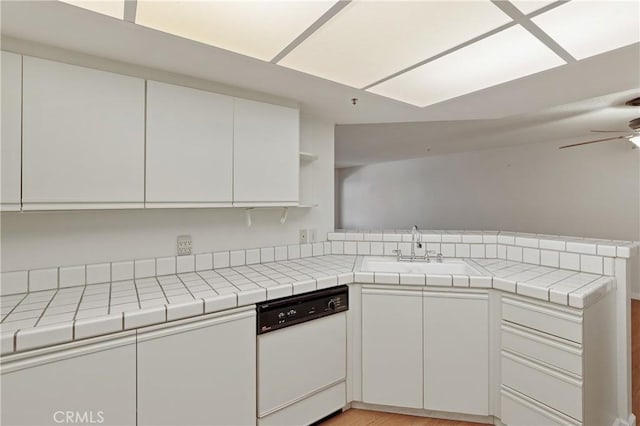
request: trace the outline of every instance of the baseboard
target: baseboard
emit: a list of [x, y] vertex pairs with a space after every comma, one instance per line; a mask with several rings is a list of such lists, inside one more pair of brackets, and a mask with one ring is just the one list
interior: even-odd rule
[[630, 414], [629, 418], [626, 421], [620, 418], [617, 419], [613, 426], [636, 426], [636, 418], [634, 414]]
[[400, 414], [423, 417], [427, 417], [467, 422], [491, 424], [498, 425], [503, 425], [496, 417], [490, 415], [486, 416], [446, 412], [420, 409], [389, 406], [365, 403], [356, 401], [351, 402], [351, 408], [391, 413], [396, 414]]

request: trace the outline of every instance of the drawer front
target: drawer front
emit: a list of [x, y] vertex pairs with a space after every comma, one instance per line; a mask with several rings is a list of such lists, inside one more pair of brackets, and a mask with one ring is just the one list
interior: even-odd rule
[[582, 381], [505, 351], [502, 351], [501, 361], [502, 365], [502, 383], [511, 388], [575, 419], [582, 421], [583, 416], [582, 401]]
[[522, 327], [503, 322], [501, 329], [501, 334], [502, 348], [512, 352], [518, 353], [572, 373], [581, 376], [583, 368], [582, 363], [582, 355], [583, 351], [581, 345], [572, 342], [557, 338]]
[[511, 322], [528, 327], [556, 336], [582, 344], [582, 316], [576, 315], [558, 310], [505, 297], [502, 298], [502, 319]]
[[578, 426], [580, 423], [525, 396], [517, 393], [503, 386], [501, 390], [501, 422], [508, 426]]

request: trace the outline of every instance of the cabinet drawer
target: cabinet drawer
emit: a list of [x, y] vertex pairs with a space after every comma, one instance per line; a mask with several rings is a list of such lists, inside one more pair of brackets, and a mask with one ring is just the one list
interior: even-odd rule
[[505, 425], [512, 426], [529, 426], [533, 425], [542, 426], [577, 426], [581, 424], [573, 419], [547, 407], [540, 403], [503, 386], [501, 390], [501, 420]]
[[568, 375], [541, 365], [506, 351], [502, 351], [501, 361], [502, 365], [502, 383], [507, 386], [567, 415], [581, 421], [583, 416], [582, 403], [582, 381]]
[[580, 343], [582, 343], [582, 316], [570, 313], [567, 311], [526, 302], [506, 297], [502, 297], [502, 319], [511, 322], [525, 326], [569, 340]]
[[582, 376], [582, 349], [581, 345], [562, 339], [519, 326], [507, 323], [503, 323], [501, 327], [501, 334], [502, 348], [513, 352], [518, 353], [556, 367], [570, 372], [577, 375]]

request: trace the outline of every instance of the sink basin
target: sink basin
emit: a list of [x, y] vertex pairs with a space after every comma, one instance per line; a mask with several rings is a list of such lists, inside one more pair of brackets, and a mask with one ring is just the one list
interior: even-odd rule
[[423, 261], [410, 262], [406, 261], [398, 262], [395, 258], [387, 257], [366, 257], [363, 261], [360, 270], [364, 272], [383, 272], [406, 273], [411, 273], [463, 275], [483, 275], [463, 260], [446, 259], [441, 263], [436, 262], [435, 260], [430, 263]]

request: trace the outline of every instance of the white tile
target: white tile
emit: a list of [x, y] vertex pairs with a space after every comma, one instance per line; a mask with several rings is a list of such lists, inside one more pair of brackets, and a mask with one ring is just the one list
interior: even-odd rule
[[371, 247], [369, 242], [358, 242], [357, 245], [357, 254], [360, 255], [370, 255], [371, 253]]
[[384, 255], [384, 243], [382, 242], [371, 242], [370, 249], [370, 253], [371, 255], [380, 256]]
[[7, 332], [3, 332], [0, 336], [0, 355], [3, 355], [11, 353], [15, 351], [14, 344], [14, 339], [15, 331], [9, 331]]
[[389, 273], [375, 272], [374, 275], [374, 282], [378, 284], [399, 284], [399, 274], [397, 273]]
[[345, 285], [350, 284], [354, 282], [354, 273], [352, 272], [346, 272], [348, 273], [344, 273], [338, 274], [338, 285]]
[[398, 243], [398, 249], [401, 250], [403, 255], [409, 255], [411, 252], [411, 248], [412, 244], [407, 242], [402, 242]]
[[93, 284], [106, 283], [111, 281], [111, 271], [109, 263], [103, 263], [101, 264], [91, 264], [86, 266], [87, 284]]
[[273, 247], [268, 247], [264, 248], [260, 248], [260, 257], [261, 263], [265, 263], [272, 262], [275, 260], [275, 248]]
[[325, 254], [324, 251], [324, 243], [313, 243], [312, 246], [312, 255], [315, 256], [321, 256]]
[[329, 232], [327, 235], [327, 240], [334, 241], [340, 240], [344, 240], [345, 238], [345, 234], [343, 233]]
[[79, 319], [74, 322], [74, 339], [81, 339], [103, 335], [112, 333], [122, 331], [123, 327], [122, 314], [116, 315], [103, 316], [92, 318]]
[[566, 245], [565, 241], [552, 239], [542, 239], [542, 237], [539, 241], [539, 245], [540, 249], [554, 250], [559, 251], [565, 251], [566, 249]]
[[631, 255], [631, 248], [627, 246], [618, 246], [617, 249], [617, 255], [618, 257], [629, 258]]
[[440, 245], [442, 246], [441, 247], [440, 251], [444, 257], [455, 257], [455, 244], [453, 244], [444, 243]]
[[280, 261], [287, 260], [288, 258], [288, 250], [286, 246], [279, 246], [275, 247], [275, 261]]
[[463, 275], [453, 275], [452, 278], [452, 285], [455, 287], [469, 287], [469, 276]]
[[293, 288], [291, 284], [285, 284], [281, 285], [266, 288], [267, 294], [267, 300], [270, 300], [290, 296], [293, 294]]
[[534, 264], [539, 265], [540, 263], [540, 250], [538, 249], [528, 248], [524, 248], [523, 251], [523, 262], [531, 264]]
[[604, 245], [598, 244], [597, 247], [597, 254], [603, 256], [616, 257], [616, 246], [614, 245]]
[[54, 289], [58, 287], [58, 268], [50, 268], [48, 269], [43, 269], [33, 270], [29, 271], [29, 291], [32, 292], [44, 290]]
[[213, 253], [201, 253], [195, 255], [195, 270], [198, 271], [210, 270], [213, 269]]
[[497, 247], [497, 258], [500, 259], [506, 259], [507, 253], [507, 247], [506, 245], [498, 244]]
[[360, 241], [364, 240], [364, 236], [363, 233], [346, 233], [345, 236], [345, 240], [350, 241]]
[[442, 237], [441, 241], [444, 243], [461, 243], [462, 241], [462, 235], [458, 234], [442, 234], [441, 239]]
[[342, 241], [332, 241], [331, 244], [331, 250], [332, 254], [344, 254], [344, 242]]
[[179, 319], [184, 318], [200, 315], [204, 313], [203, 299], [199, 299], [180, 303], [173, 303], [166, 305], [166, 309], [167, 321], [171, 321]]
[[516, 285], [516, 293], [520, 295], [547, 301], [549, 300], [549, 288], [547, 287], [538, 286], [532, 283], [524, 282], [518, 282]]
[[497, 244], [497, 235], [493, 234], [483, 234], [483, 242], [486, 244]]
[[16, 351], [20, 351], [68, 342], [72, 340], [73, 336], [73, 322], [64, 323], [21, 330], [19, 330], [16, 335]]
[[296, 259], [300, 258], [300, 245], [290, 245], [287, 247], [288, 255], [288, 259]]
[[321, 277], [317, 279], [316, 278], [316, 283], [317, 289], [321, 289], [325, 288], [334, 287], [338, 285], [338, 280], [336, 276], [328, 276], [324, 277]]
[[453, 280], [452, 275], [427, 274], [426, 279], [426, 286], [453, 286]]
[[436, 252], [436, 254], [439, 253], [441, 253], [441, 244], [439, 243], [426, 243], [426, 250]]
[[570, 252], [580, 253], [585, 254], [597, 254], [597, 245], [592, 243], [576, 242], [568, 241], [566, 244], [566, 250]]
[[415, 285], [422, 286], [426, 285], [426, 278], [425, 274], [402, 273], [404, 274], [400, 274], [400, 285]]
[[456, 244], [455, 247], [455, 256], [458, 258], [466, 258], [470, 257], [470, 245], [468, 244]]
[[226, 268], [230, 266], [230, 252], [228, 251], [225, 251], [221, 252], [217, 252], [213, 253], [213, 261], [214, 269], [217, 269]]
[[164, 257], [156, 259], [156, 272], [158, 276], [169, 275], [176, 273], [176, 257]]
[[492, 259], [498, 258], [497, 257], [497, 244], [485, 244], [485, 258]]
[[59, 284], [60, 288], [71, 287], [85, 285], [86, 281], [86, 275], [85, 265], [80, 265], [82, 266], [61, 267], [59, 271]]
[[605, 257], [604, 259], [603, 257], [603, 274], [611, 276], [615, 275], [614, 264], [614, 259], [609, 257]]
[[539, 246], [539, 241], [537, 238], [525, 237], [516, 236], [515, 241], [515, 245], [523, 247], [536, 248], [540, 247]]
[[232, 267], [237, 266], [241, 266], [246, 264], [246, 254], [245, 250], [236, 250], [230, 252], [230, 266]]
[[470, 257], [473, 258], [485, 258], [485, 245], [483, 244], [471, 244], [470, 247]]
[[0, 275], [0, 295], [6, 295], [22, 293], [26, 293], [28, 290], [28, 271], [24, 271], [4, 272]]
[[246, 250], [246, 264], [249, 265], [258, 264], [261, 262], [260, 253], [260, 249], [248, 249], [250, 250]]
[[316, 280], [303, 280], [305, 281], [300, 281], [292, 283], [293, 287], [293, 294], [300, 294], [315, 290], [316, 290]]
[[258, 288], [260, 289], [244, 290], [237, 293], [238, 301], [238, 306], [242, 306], [257, 303], [266, 300], [266, 289], [262, 288]]
[[423, 233], [422, 236], [422, 241], [426, 243], [438, 243], [442, 242], [442, 234], [438, 233]]
[[600, 275], [603, 274], [603, 259], [601, 256], [589, 255], [581, 255], [580, 263], [580, 267], [581, 271]]
[[493, 277], [492, 282], [492, 288], [508, 292], [515, 293], [516, 291], [516, 282], [512, 280], [505, 279], [496, 277]]
[[326, 241], [321, 244], [323, 244], [324, 254], [326, 255], [331, 254], [331, 242], [327, 241]]
[[134, 265], [134, 276], [136, 279], [143, 278], [152, 277], [156, 276], [156, 261], [155, 257], [150, 259], [143, 259], [135, 260]]
[[311, 257], [312, 255], [312, 245], [310, 244], [300, 244], [300, 257], [303, 258]]
[[195, 271], [195, 255], [182, 255], [176, 257], [176, 273], [186, 273]]
[[356, 255], [357, 253], [357, 243], [352, 241], [345, 241], [344, 244], [344, 254], [352, 255]]
[[122, 261], [120, 262], [113, 262], [111, 265], [111, 275], [112, 281], [117, 281], [130, 280], [134, 278], [134, 261]]
[[124, 329], [130, 329], [142, 327], [154, 324], [162, 323], [167, 321], [167, 311], [165, 305], [161, 305], [152, 307], [141, 310], [132, 311], [124, 313]]
[[374, 273], [372, 272], [361, 272], [359, 271], [354, 273], [354, 282], [359, 283], [374, 283]]
[[470, 276], [469, 279], [470, 287], [481, 288], [491, 288], [492, 286], [492, 277], [490, 276]]
[[523, 258], [523, 248], [521, 247], [511, 246], [507, 246], [507, 260], [515, 261], [518, 262], [522, 262]]
[[540, 264], [544, 266], [554, 267], [555, 268], [559, 267], [559, 252], [555, 251], [545, 250], [540, 250]]
[[515, 244], [515, 235], [505, 234], [500, 234], [497, 236], [497, 240], [498, 244], [512, 245]]
[[398, 242], [402, 241], [402, 236], [399, 234], [393, 233], [389, 233], [391, 234], [384, 233], [383, 236], [383, 241], [386, 242]]
[[209, 297], [204, 299], [204, 312], [208, 313], [220, 311], [227, 309], [235, 308], [237, 305], [237, 297], [235, 293], [228, 294]]
[[396, 242], [385, 242], [383, 243], [384, 249], [384, 255], [387, 256], [391, 256], [395, 255], [394, 251], [398, 249], [398, 243]]
[[462, 242], [465, 243], [473, 243], [477, 244], [479, 243], [483, 243], [483, 238], [482, 234], [463, 234], [462, 237]]
[[383, 240], [383, 234], [381, 233], [365, 233], [364, 236], [364, 240], [367, 241], [371, 241], [382, 242]]
[[564, 252], [560, 252], [560, 256], [559, 263], [561, 269], [577, 270], [576, 271], [580, 270], [580, 261], [579, 254], [573, 253]]

